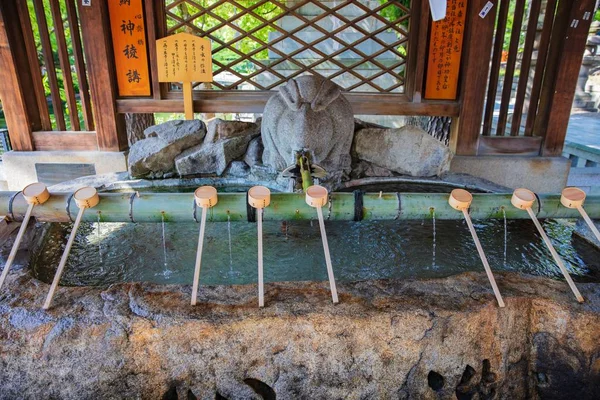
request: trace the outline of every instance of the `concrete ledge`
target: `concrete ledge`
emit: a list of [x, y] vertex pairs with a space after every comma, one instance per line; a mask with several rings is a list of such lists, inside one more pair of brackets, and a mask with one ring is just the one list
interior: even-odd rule
[[558, 193], [567, 185], [567, 179], [570, 169], [570, 160], [562, 157], [501, 156], [454, 156], [449, 171], [456, 173], [466, 173], [510, 188], [525, 187], [535, 192], [544, 193]]
[[[43, 177], [38, 176], [38, 173], [50, 164], [92, 165], [86, 169], [87, 173], [83, 173], [78, 176], [90, 175], [89, 171], [95, 174], [102, 174], [127, 171], [126, 152], [78, 151], [45, 151], [23, 152], [12, 151], [3, 154], [2, 160], [4, 175], [8, 183], [8, 190], [20, 190], [25, 186], [33, 182], [40, 181], [50, 185], [57, 183], [56, 181], [49, 181], [45, 182]], [[77, 178], [77, 172], [68, 170], [69, 166], [65, 166], [67, 171], [71, 172], [70, 176], [65, 176], [65, 180], [69, 180]]]

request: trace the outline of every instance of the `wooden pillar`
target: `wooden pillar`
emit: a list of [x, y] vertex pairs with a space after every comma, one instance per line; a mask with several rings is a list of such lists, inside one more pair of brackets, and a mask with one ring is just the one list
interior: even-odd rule
[[459, 92], [460, 114], [452, 123], [451, 129], [450, 148], [458, 155], [476, 155], [482, 122], [485, 97], [485, 90], [487, 85], [493, 38], [494, 27], [498, 5], [498, 0], [491, 0], [493, 7], [483, 19], [478, 14], [489, 0], [469, 0], [468, 5], [468, 13], [466, 23], [466, 34], [464, 43], [460, 76]]
[[561, 0], [558, 7], [552, 35], [550, 48], [539, 107], [535, 122], [534, 134], [544, 136], [541, 152], [541, 156], [561, 156], [566, 135], [577, 82], [587, 38], [594, 12], [595, 0]]
[[27, 55], [25, 42], [21, 28], [17, 2], [0, 1], [0, 95], [13, 150], [30, 151], [34, 150], [31, 131], [41, 129], [41, 123], [39, 109], [37, 104], [31, 71], [32, 71]]
[[110, 25], [107, 2], [103, 1], [92, 1], [90, 6], [83, 5], [78, 1], [79, 14], [83, 40], [83, 45], [90, 82], [91, 97], [93, 106], [98, 145], [99, 150], [110, 151], [122, 151], [127, 149], [127, 136], [125, 130], [125, 124], [123, 115], [118, 114], [116, 105], [117, 91], [114, 62], [110, 33]]

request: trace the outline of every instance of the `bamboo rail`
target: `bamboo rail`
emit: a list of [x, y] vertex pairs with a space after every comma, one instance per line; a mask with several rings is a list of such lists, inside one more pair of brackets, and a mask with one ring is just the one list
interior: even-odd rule
[[[455, 211], [448, 203], [449, 194], [439, 193], [330, 193], [329, 202], [323, 208], [324, 219], [332, 221], [347, 220], [391, 220], [430, 219], [434, 210], [436, 219], [462, 219], [462, 214]], [[193, 193], [133, 193], [100, 193], [100, 203], [91, 211], [84, 214], [83, 221], [96, 222], [99, 214], [101, 222], [161, 222], [163, 214], [166, 222], [200, 222], [201, 208], [195, 206]], [[511, 194], [473, 194], [473, 199], [469, 212], [473, 219], [503, 219], [503, 209], [508, 219], [529, 219], [528, 213], [511, 206]], [[271, 193], [271, 204], [263, 213], [263, 220], [309, 220], [315, 217], [314, 209], [305, 203], [304, 194], [284, 193]], [[208, 210], [207, 220], [215, 222], [238, 221], [255, 221], [255, 211], [247, 205], [246, 193], [219, 193], [219, 203]], [[79, 211], [71, 193], [52, 193], [48, 201], [34, 208], [32, 216], [43, 222], [72, 222]], [[561, 206], [559, 194], [540, 194], [531, 208], [538, 218], [580, 218], [579, 211]], [[28, 205], [20, 192], [0, 192], [0, 215], [20, 221], [26, 213]], [[600, 218], [600, 195], [587, 196], [585, 208], [590, 218]]]

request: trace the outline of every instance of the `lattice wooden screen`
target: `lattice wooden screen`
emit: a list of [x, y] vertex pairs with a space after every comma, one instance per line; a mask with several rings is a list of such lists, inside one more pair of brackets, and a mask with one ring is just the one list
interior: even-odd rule
[[300, 0], [296, 1], [234, 0], [165, 0], [166, 34], [186, 32], [208, 37], [212, 40], [214, 80], [211, 88], [204, 85], [201, 89], [242, 90], [272, 90], [291, 78], [306, 74], [319, 74], [335, 82], [347, 91], [403, 93], [406, 73], [409, 22], [411, 17], [410, 0], [389, 1], [385, 0], [323, 1]]

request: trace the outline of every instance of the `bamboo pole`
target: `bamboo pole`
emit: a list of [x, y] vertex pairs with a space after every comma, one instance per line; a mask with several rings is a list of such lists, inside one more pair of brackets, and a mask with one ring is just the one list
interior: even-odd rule
[[499, 290], [486, 256], [473, 225], [468, 209], [472, 203], [473, 196], [467, 191], [460, 189], [456, 189], [451, 192], [449, 199], [449, 204], [454, 208], [461, 211], [466, 221], [472, 237], [485, 270], [487, 276], [489, 280], [498, 303], [499, 307], [505, 307], [505, 304]]
[[566, 268], [563, 261], [558, 254], [555, 249], [536, 216], [531, 208], [535, 200], [535, 196], [533, 192], [523, 188], [519, 188], [513, 192], [512, 203], [518, 209], [526, 210], [530, 218], [533, 222], [556, 263], [559, 267], [569, 286], [579, 303], [583, 302], [584, 299], [575, 285]]
[[[194, 222], [194, 216], [190, 206], [193, 200], [193, 193], [142, 193], [131, 201], [132, 193], [101, 193], [101, 200], [96, 209], [101, 212], [103, 222], [161, 222], [163, 211], [166, 222]], [[430, 210], [432, 206], [436, 211], [436, 220], [463, 219], [462, 215], [452, 208], [448, 203], [448, 194], [440, 193], [381, 193], [364, 193], [362, 196], [363, 206], [360, 220], [419, 220], [431, 218]], [[473, 194], [473, 202], [470, 208], [470, 216], [474, 219], [503, 219], [502, 207], [506, 210], [506, 219], [528, 219], [528, 215], [511, 206], [511, 194]], [[270, 212], [263, 215], [263, 220], [309, 220], [314, 218], [314, 210], [304, 202], [304, 194], [286, 193], [272, 193]], [[246, 193], [219, 193], [219, 202], [211, 211], [207, 217], [207, 221], [216, 222], [227, 222], [229, 216], [231, 221], [248, 221], [246, 197]], [[34, 208], [31, 216], [42, 222], [71, 222], [75, 215], [76, 205], [72, 198], [69, 207], [71, 215], [67, 214], [66, 205], [72, 193], [53, 193], [47, 202]], [[330, 205], [323, 210], [324, 218], [329, 221], [355, 220], [355, 193], [330, 193]], [[540, 201], [534, 209], [538, 218], [580, 218], [579, 210], [562, 207], [559, 194], [539, 194]], [[600, 218], [600, 195], [587, 196], [586, 210], [590, 218]], [[22, 196], [17, 196], [13, 201], [12, 213], [20, 219], [26, 212], [28, 205]], [[15, 192], [0, 192], [0, 215], [10, 216], [8, 202]], [[83, 221], [96, 221], [95, 213], [85, 213]]]

